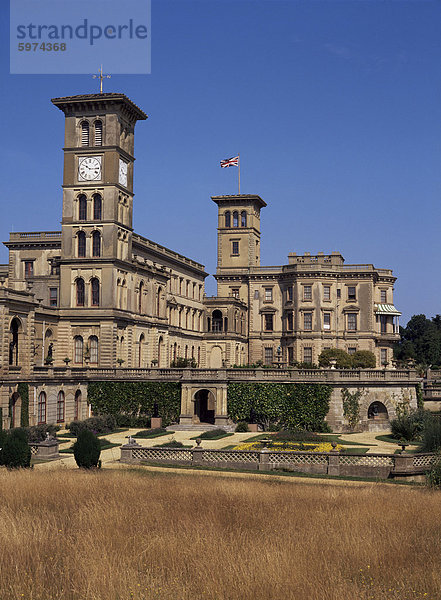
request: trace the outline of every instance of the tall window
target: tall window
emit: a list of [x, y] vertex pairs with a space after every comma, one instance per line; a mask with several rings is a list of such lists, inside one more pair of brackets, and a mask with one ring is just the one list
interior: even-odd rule
[[101, 146], [102, 144], [102, 121], [98, 120], [96, 121], [95, 122], [95, 146]]
[[356, 287], [354, 286], [348, 286], [347, 291], [348, 289], [348, 300], [355, 301], [356, 299]]
[[53, 307], [57, 307], [58, 303], [58, 289], [56, 288], [50, 288], [50, 306]]
[[80, 230], [77, 235], [78, 255], [78, 257], [85, 257], [86, 255], [86, 236], [84, 232]]
[[265, 288], [265, 301], [272, 301], [273, 299], [273, 289], [271, 288]]
[[381, 333], [387, 333], [387, 315], [380, 315], [380, 329]]
[[76, 336], [74, 339], [74, 363], [77, 364], [82, 364], [83, 362], [83, 338], [80, 336]]
[[293, 314], [292, 312], [288, 312], [287, 315], [287, 322], [286, 320], [288, 330], [291, 331], [293, 330]]
[[266, 365], [271, 365], [273, 362], [273, 348], [271, 347], [265, 347], [264, 352], [264, 361]]
[[273, 331], [273, 314], [264, 314], [264, 330], [267, 331]]
[[94, 194], [93, 199], [94, 202], [93, 207], [94, 220], [101, 220], [102, 218], [102, 199], [100, 194]]
[[348, 313], [347, 316], [347, 327], [348, 331], [357, 331], [357, 314], [355, 313]]
[[26, 278], [31, 277], [33, 277], [34, 273], [34, 261], [25, 261], [24, 264], [24, 270], [25, 276]]
[[304, 330], [307, 331], [311, 331], [312, 329], [312, 313], [310, 312], [306, 312], [303, 314], [304, 326]]
[[157, 301], [156, 312], [157, 316], [160, 316], [161, 300], [162, 288], [160, 287], [158, 288], [157, 297]]
[[64, 422], [65, 418], [65, 396], [63, 391], [58, 392], [57, 403], [57, 422], [59, 423]]
[[323, 298], [325, 301], [329, 301], [331, 299], [330, 296], [330, 286], [325, 285], [323, 288]]
[[97, 336], [92, 336], [89, 338], [90, 358], [90, 363], [97, 364], [98, 364], [98, 340]]
[[331, 328], [331, 313], [327, 312], [326, 311], [323, 315], [323, 329], [326, 330], [330, 330]]
[[287, 301], [290, 302], [293, 300], [293, 287], [291, 286], [290, 285], [287, 289]]
[[87, 200], [86, 196], [83, 194], [78, 197], [78, 219], [83, 221], [87, 220]]
[[225, 227], [229, 228], [230, 226], [231, 228], [231, 215], [230, 211], [226, 211], [225, 214]]
[[240, 288], [232, 288], [231, 293], [234, 298], [239, 299]]
[[239, 215], [237, 211], [234, 211], [233, 214], [233, 227], [238, 227], [239, 225]]
[[381, 293], [381, 303], [387, 303], [387, 291], [385, 290], [381, 290], [380, 295]]
[[311, 300], [312, 298], [312, 286], [308, 285], [305, 285], [303, 289], [304, 290], [303, 297], [304, 300]]
[[84, 280], [81, 278], [76, 280], [76, 302], [77, 306], [81, 307], [84, 306], [85, 302], [85, 287]]
[[100, 304], [100, 287], [99, 280], [96, 278], [92, 278], [91, 281], [91, 290], [92, 306], [99, 306]]
[[143, 300], [144, 286], [143, 282], [141, 282], [139, 288], [138, 308], [139, 313], [143, 314], [142, 313]]
[[40, 392], [38, 400], [38, 409], [37, 418], [38, 424], [41, 424], [46, 423], [46, 396], [45, 392]]
[[81, 123], [81, 140], [82, 146], [89, 146], [89, 124], [86, 120]]
[[382, 348], [380, 351], [380, 357], [381, 365], [385, 366], [387, 363], [387, 350], [386, 348]]
[[239, 255], [239, 241], [232, 241], [232, 255], [236, 255], [235, 256]]
[[92, 253], [93, 257], [100, 257], [101, 253], [101, 236], [99, 232], [98, 231], [94, 231], [92, 235]]
[[246, 227], [247, 225], [247, 216], [246, 211], [242, 211], [241, 214], [241, 227]]
[[303, 361], [306, 363], [311, 363], [313, 362], [312, 351], [312, 347], [304, 347], [303, 350]]

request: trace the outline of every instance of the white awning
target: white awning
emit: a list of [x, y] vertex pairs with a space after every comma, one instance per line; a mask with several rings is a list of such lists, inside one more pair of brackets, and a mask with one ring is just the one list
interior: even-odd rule
[[396, 316], [400, 316], [402, 313], [397, 310], [394, 305], [386, 304], [376, 304], [374, 309], [376, 314], [383, 315]]

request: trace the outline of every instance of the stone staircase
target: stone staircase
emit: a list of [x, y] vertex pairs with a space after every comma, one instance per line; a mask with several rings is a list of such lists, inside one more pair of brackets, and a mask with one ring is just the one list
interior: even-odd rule
[[221, 428], [222, 429], [228, 432], [234, 432], [234, 426], [224, 426], [220, 427], [212, 424], [204, 423], [198, 424], [187, 424], [183, 425], [179, 424], [173, 425], [166, 427], [167, 430], [172, 431], [189, 431], [197, 433], [198, 432], [203, 432]]

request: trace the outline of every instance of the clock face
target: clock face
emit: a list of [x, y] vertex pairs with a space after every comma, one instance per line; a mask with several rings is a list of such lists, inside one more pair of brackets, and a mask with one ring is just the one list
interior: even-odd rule
[[81, 181], [92, 181], [101, 179], [101, 157], [90, 156], [88, 157], [79, 157], [78, 173], [79, 179]]
[[128, 164], [120, 158], [119, 163], [119, 183], [125, 186], [127, 186], [127, 180]]

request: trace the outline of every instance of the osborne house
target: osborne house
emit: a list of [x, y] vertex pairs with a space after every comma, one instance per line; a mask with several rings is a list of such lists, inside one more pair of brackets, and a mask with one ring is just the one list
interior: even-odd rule
[[[204, 292], [205, 268], [201, 263], [134, 232], [132, 219], [133, 205], [134, 136], [136, 121], [146, 121], [147, 115], [122, 93], [102, 93], [55, 98], [51, 102], [65, 114], [65, 127], [61, 225], [60, 231], [14, 232], [5, 244], [9, 252], [9, 264], [0, 265], [0, 403], [3, 427], [20, 426], [20, 382], [29, 384], [29, 423], [63, 423], [90, 415], [86, 385], [93, 380], [147, 379], [180, 381], [182, 386], [181, 423], [214, 422], [219, 426], [228, 422], [227, 382], [238, 379], [330, 382], [336, 390], [328, 421], [336, 428], [343, 423], [338, 393], [344, 385], [360, 387], [360, 373], [305, 369], [304, 363], [317, 363], [322, 350], [335, 347], [350, 353], [367, 349], [376, 355], [377, 368], [363, 374], [363, 389], [369, 390], [367, 403], [380, 398], [390, 418], [394, 413], [395, 399], [404, 396], [415, 402], [414, 373], [392, 369], [392, 346], [398, 339], [398, 313], [393, 302], [393, 270], [368, 264], [347, 264], [338, 252], [299, 255], [291, 251], [285, 265], [261, 266], [261, 214], [267, 203], [259, 196], [246, 194], [211, 197], [218, 208], [217, 296], [207, 297]], [[236, 369], [245, 365], [263, 365], [271, 368]], [[184, 358], [193, 368], [182, 368]], [[289, 369], [302, 362], [303, 369]], [[367, 406], [361, 421], [368, 419]]]

